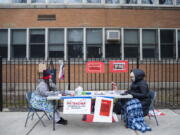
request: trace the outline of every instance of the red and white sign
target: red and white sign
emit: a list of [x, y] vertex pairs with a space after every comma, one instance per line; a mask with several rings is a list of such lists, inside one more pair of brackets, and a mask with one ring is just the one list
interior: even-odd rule
[[89, 61], [91, 62], [87, 62], [86, 65], [86, 72], [89, 73], [104, 73], [104, 63], [99, 61]]
[[113, 98], [100, 97], [96, 97], [95, 110], [94, 115], [93, 122], [110, 122], [111, 124], [112, 120], [112, 116], [113, 102]]
[[80, 98], [72, 98], [68, 97], [70, 98], [64, 99], [64, 103], [63, 112], [65, 114], [90, 114], [91, 112], [91, 98], [82, 98], [84, 97]]
[[118, 60], [120, 61], [110, 61], [109, 64], [110, 68], [110, 72], [128, 72], [128, 61], [124, 61]]

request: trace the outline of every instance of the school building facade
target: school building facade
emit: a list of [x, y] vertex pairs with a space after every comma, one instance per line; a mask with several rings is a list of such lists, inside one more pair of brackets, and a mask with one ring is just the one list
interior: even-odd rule
[[1, 56], [10, 60], [16, 58], [23, 58], [27, 59], [42, 58], [46, 59], [51, 58], [58, 58], [66, 60], [70, 57], [73, 58], [81, 58], [85, 60], [88, 58], [121, 58], [122, 60], [126, 58], [134, 58], [139, 57], [141, 60], [149, 58], [155, 58], [159, 60], [166, 58], [178, 59], [180, 56], [180, 1], [178, 0], [151, 0], [86, 0], [40, 0], [11, 0], [9, 1], [0, 1], [0, 40]]
[[[179, 105], [180, 71], [179, 73], [180, 43], [180, 0], [0, 0], [0, 56], [2, 56], [2, 86], [5, 97], [4, 100], [7, 106], [18, 98], [17, 102], [21, 102], [21, 98], [24, 99], [24, 92], [35, 89], [36, 81], [39, 77], [38, 70], [39, 63], [43, 61], [48, 64], [49, 60], [53, 60], [57, 71], [59, 70], [58, 60], [63, 60], [65, 63], [65, 80], [57, 80], [57, 86], [61, 89], [66, 89], [66, 84], [71, 84], [71, 89], [75, 89], [79, 84], [86, 90], [111, 90], [111, 81], [120, 82], [120, 89], [127, 89], [130, 83], [129, 76], [130, 69], [137, 68], [137, 58], [139, 58], [139, 68], [143, 69], [147, 75], [147, 80], [152, 88], [158, 90], [158, 101], [163, 104], [167, 103], [175, 105]], [[129, 60], [129, 67], [127, 73], [111, 73], [109, 70], [109, 60]], [[102, 61], [105, 63], [105, 72], [102, 74], [89, 74], [85, 72], [86, 62], [95, 60]], [[68, 64], [69, 58], [74, 61]]]

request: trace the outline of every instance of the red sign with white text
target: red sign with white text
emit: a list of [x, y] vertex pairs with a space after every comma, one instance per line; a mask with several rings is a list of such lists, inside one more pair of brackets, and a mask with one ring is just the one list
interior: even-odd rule
[[111, 61], [109, 62], [110, 68], [110, 72], [128, 72], [128, 61]]
[[86, 72], [89, 73], [104, 73], [104, 63], [99, 61], [89, 61], [91, 62], [87, 62], [86, 65]]
[[103, 116], [109, 116], [110, 115], [111, 103], [113, 101], [106, 100], [102, 100], [101, 102], [100, 115]]

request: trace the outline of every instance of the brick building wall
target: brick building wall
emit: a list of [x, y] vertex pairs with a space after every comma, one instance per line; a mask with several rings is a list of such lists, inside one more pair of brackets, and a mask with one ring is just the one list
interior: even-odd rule
[[[100, 9], [86, 9], [80, 8], [82, 9], [59, 8], [61, 9], [0, 9], [0, 28], [24, 28], [31, 27], [29, 28], [38, 27], [122, 27], [126, 28], [130, 27], [137, 28], [180, 28], [180, 9], [165, 9], [167, 8], [161, 9], [137, 9], [139, 8], [131, 9], [114, 9], [110, 8]], [[56, 15], [56, 20], [52, 21], [38, 21], [37, 18], [38, 15], [45, 15], [53, 14]]]

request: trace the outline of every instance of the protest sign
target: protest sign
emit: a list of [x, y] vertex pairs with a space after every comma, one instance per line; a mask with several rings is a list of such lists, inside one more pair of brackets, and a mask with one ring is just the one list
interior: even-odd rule
[[104, 63], [99, 61], [89, 61], [91, 62], [87, 62], [86, 65], [86, 72], [89, 73], [104, 73]]
[[93, 122], [112, 122], [112, 116], [113, 102], [113, 98], [103, 97], [96, 97], [95, 110], [94, 115]]
[[64, 104], [63, 113], [66, 114], [90, 114], [91, 110], [91, 98], [89, 97], [69, 97], [64, 99]]
[[109, 64], [110, 68], [109, 66], [110, 69], [110, 72], [128, 72], [128, 61], [110, 61]]

